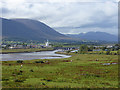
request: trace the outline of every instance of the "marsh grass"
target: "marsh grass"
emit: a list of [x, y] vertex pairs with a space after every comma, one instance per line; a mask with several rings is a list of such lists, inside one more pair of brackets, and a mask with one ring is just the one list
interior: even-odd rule
[[[16, 88], [14, 87], [21, 88], [118, 88], [118, 64], [103, 65], [103, 63], [110, 63], [114, 62], [118, 63], [118, 56], [116, 55], [110, 55], [84, 54], [72, 54], [72, 57], [63, 59], [56, 59], [46, 60], [48, 59], [42, 60], [43, 61], [46, 63], [34, 63], [37, 61], [41, 61], [41, 60], [38, 59], [34, 60], [27, 60], [23, 62], [23, 66], [20, 70], [20, 67], [21, 63], [17, 63], [17, 61], [3, 61], [2, 68], [2, 82], [3, 88]], [[72, 62], [68, 62], [71, 60], [72, 60]], [[44, 61], [48, 61], [49, 62], [46, 62]], [[98, 59], [98, 61], [95, 60]], [[21, 70], [22, 72], [22, 73], [20, 72]]]

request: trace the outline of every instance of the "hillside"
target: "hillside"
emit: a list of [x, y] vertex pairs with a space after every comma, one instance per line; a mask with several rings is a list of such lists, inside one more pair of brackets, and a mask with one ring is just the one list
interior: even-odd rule
[[52, 41], [57, 41], [68, 40], [68, 41], [73, 39], [69, 38], [66, 36], [62, 34], [61, 34], [53, 29], [47, 25], [39, 21], [28, 19], [11, 19], [0, 18], [1, 19], [2, 19], [2, 31], [3, 39], [13, 39], [28, 40], [36, 40], [43, 41], [47, 39], [51, 40]]
[[112, 42], [113, 41], [118, 41], [118, 37], [114, 35], [104, 32], [89, 32], [87, 33], [73, 34], [65, 34], [68, 36], [72, 38], [78, 38], [82, 39], [91, 40], [104, 41]]

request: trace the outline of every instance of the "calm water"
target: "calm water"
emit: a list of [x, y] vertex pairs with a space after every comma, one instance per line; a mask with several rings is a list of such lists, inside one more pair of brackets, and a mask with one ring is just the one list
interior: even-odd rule
[[[57, 50], [53, 51], [43, 51], [39, 52], [25, 53], [18, 53], [6, 54], [2, 54], [2, 61], [9, 61], [22, 60], [26, 60], [39, 59], [51, 59], [62, 58], [66, 58], [71, 57], [71, 56], [60, 54], [55, 54], [55, 52], [59, 51]], [[1, 54], [0, 57], [1, 59]]]

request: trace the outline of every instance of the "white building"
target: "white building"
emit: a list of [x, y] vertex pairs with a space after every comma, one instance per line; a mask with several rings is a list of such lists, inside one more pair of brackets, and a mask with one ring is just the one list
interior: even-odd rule
[[48, 47], [49, 47], [49, 42], [48, 39], [46, 43], [45, 41], [45, 46]]

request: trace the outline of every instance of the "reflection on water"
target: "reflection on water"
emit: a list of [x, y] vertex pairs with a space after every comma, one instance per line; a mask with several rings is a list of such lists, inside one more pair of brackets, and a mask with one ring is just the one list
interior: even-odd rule
[[[25, 53], [18, 53], [6, 54], [2, 54], [2, 61], [7, 61], [20, 60], [26, 60], [39, 59], [49, 59], [62, 58], [66, 58], [71, 57], [71, 56], [60, 54], [55, 54], [55, 52], [59, 51], [57, 50], [53, 51], [45, 51], [39, 52]], [[1, 59], [1, 55], [0, 57]]]

